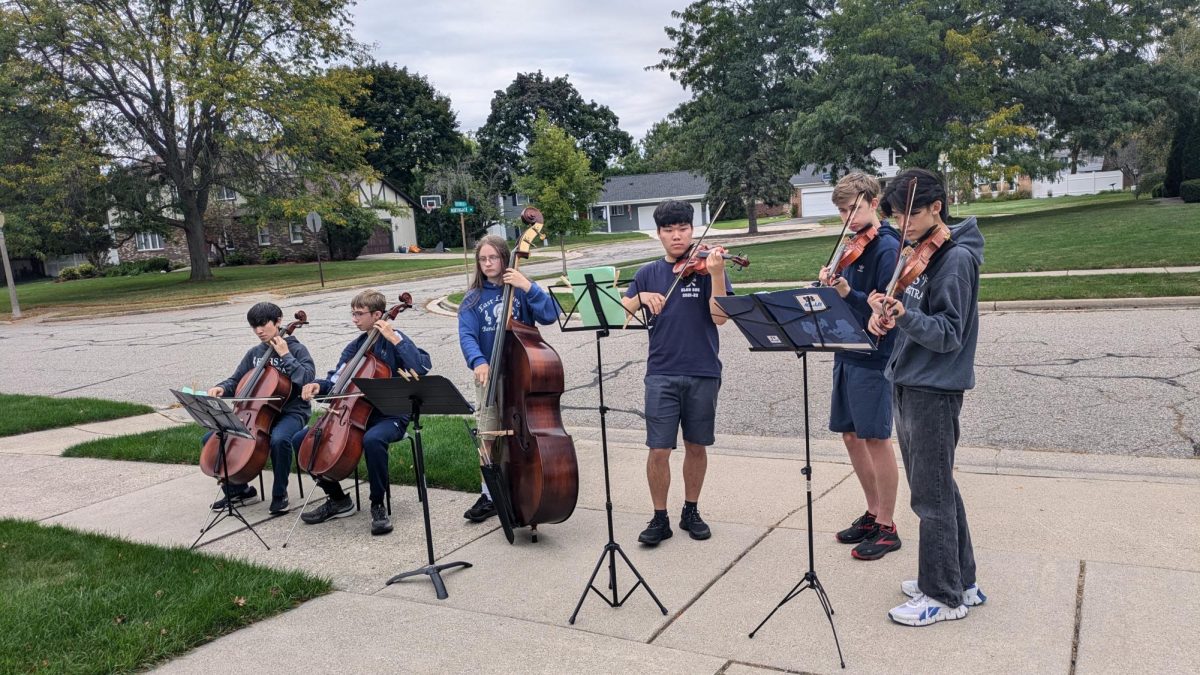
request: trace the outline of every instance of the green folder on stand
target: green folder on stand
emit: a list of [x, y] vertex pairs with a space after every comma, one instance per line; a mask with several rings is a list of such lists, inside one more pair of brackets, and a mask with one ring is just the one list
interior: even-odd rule
[[[625, 325], [627, 314], [621, 302], [622, 292], [616, 286], [617, 272], [615, 267], [608, 266], [573, 270], [567, 271], [567, 279], [571, 286], [575, 301], [574, 306], [579, 314], [583, 326], [601, 328], [606, 324], [612, 328], [619, 328]], [[586, 280], [589, 274], [597, 286], [597, 296], [601, 306], [597, 308], [591, 299]], [[601, 311], [606, 322], [601, 322]], [[569, 311], [572, 307], [565, 307], [563, 311]]]

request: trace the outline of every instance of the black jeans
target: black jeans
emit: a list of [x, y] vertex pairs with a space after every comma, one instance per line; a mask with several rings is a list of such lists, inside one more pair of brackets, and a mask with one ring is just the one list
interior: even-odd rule
[[951, 607], [957, 607], [963, 603], [963, 590], [976, 582], [976, 565], [963, 501], [953, 475], [955, 450], [960, 434], [959, 417], [963, 396], [961, 392], [936, 393], [893, 385], [894, 419], [911, 497], [911, 507], [920, 519], [918, 585], [923, 593]]

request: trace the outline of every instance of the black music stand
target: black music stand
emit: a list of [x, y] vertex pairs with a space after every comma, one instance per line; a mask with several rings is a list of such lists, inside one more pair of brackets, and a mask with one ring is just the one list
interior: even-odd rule
[[427, 575], [433, 583], [438, 600], [449, 598], [440, 572], [447, 569], [472, 567], [471, 563], [460, 561], [436, 565], [432, 540], [420, 419], [422, 413], [450, 415], [469, 414], [472, 408], [450, 381], [441, 376], [426, 376], [412, 382], [399, 377], [385, 378], [354, 378], [353, 382], [379, 411], [389, 416], [409, 416], [413, 427], [412, 446], [414, 470], [419, 499], [422, 503], [427, 550], [428, 564], [417, 569], [396, 575], [386, 582], [390, 585], [410, 576]]
[[715, 298], [718, 303], [751, 344], [751, 351], [787, 351], [795, 353], [802, 363], [805, 461], [801, 474], [805, 477], [807, 522], [808, 568], [803, 577], [749, 635], [751, 639], [781, 607], [806, 589], [813, 589], [830, 624], [842, 669], [845, 665], [832, 617], [834, 613], [830, 600], [815, 571], [812, 495], [812, 481], [807, 352], [872, 351], [876, 348], [863, 331], [849, 308], [833, 288], [821, 287]]
[[[226, 440], [228, 435], [249, 439], [254, 439], [253, 435], [237, 417], [235, 411], [222, 399], [205, 395], [190, 394], [175, 390], [169, 390], [189, 414], [200, 426], [217, 434], [219, 446], [218, 454], [219, 470], [224, 472], [224, 484], [229, 485], [228, 464], [226, 454]], [[206, 527], [202, 528], [199, 535], [190, 548], [194, 549], [203, 537], [225, 518], [232, 516], [248, 528], [269, 551], [269, 546], [240, 512], [228, 495], [225, 495], [226, 508], [216, 514]]]
[[[587, 330], [595, 331], [596, 343], [597, 380], [599, 388], [599, 405], [606, 498], [608, 540], [569, 620], [570, 625], [574, 623], [589, 590], [593, 591], [612, 608], [621, 607], [639, 586], [644, 587], [665, 616], [668, 611], [614, 538], [614, 533], [606, 427], [606, 416], [608, 409], [604, 402], [601, 338], [609, 336], [612, 329], [647, 330], [647, 325], [644, 319], [628, 311], [615, 294], [616, 285], [604, 289], [596, 282], [594, 274], [584, 272], [585, 293], [579, 295], [569, 312], [563, 312], [560, 328], [564, 333]], [[618, 553], [638, 580], [622, 598], [618, 593], [615, 560]], [[571, 316], [584, 303], [590, 304], [591, 312], [586, 312], [596, 322], [591, 325], [570, 326]], [[608, 587], [612, 595], [611, 600], [593, 584], [606, 556], [608, 560]], [[619, 310], [621, 316], [625, 316], [625, 325], [613, 325], [609, 315]], [[584, 312], [580, 311], [578, 323], [585, 323]]]

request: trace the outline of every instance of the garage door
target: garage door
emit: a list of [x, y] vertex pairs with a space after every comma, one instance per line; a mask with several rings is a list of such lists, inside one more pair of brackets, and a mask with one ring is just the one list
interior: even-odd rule
[[[640, 230], [656, 230], [656, 225], [653, 216], [653, 214], [658, 205], [655, 205], [638, 207], [638, 225]], [[690, 202], [693, 208], [693, 225], [699, 228], [703, 228], [706, 223], [704, 216], [702, 203], [697, 201]]]
[[828, 216], [838, 215], [837, 207], [831, 202], [831, 196], [834, 188], [830, 186], [819, 186], [821, 187], [802, 188], [801, 195], [801, 217]]

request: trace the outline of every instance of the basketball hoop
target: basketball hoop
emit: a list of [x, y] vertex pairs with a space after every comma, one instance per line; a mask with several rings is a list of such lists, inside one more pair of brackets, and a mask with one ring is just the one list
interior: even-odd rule
[[426, 213], [429, 214], [442, 206], [442, 200], [441, 195], [422, 195], [420, 198], [420, 202]]

